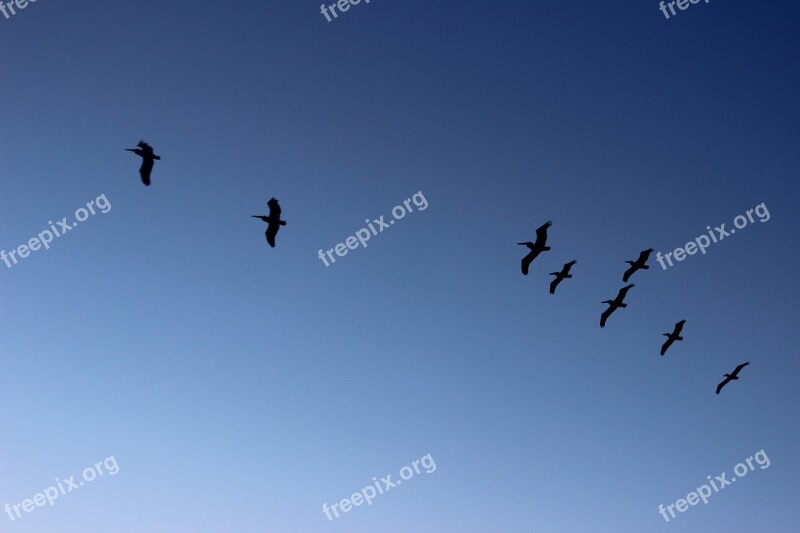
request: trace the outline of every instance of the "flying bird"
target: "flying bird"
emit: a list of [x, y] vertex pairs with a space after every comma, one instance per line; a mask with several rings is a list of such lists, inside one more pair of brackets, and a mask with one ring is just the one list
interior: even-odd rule
[[630, 284], [619, 290], [618, 294], [614, 300], [607, 300], [600, 303], [609, 303], [609, 307], [602, 313], [600, 323], [601, 328], [605, 327], [606, 322], [610, 315], [618, 308], [626, 308], [628, 304], [622, 303], [625, 297], [630, 288], [634, 287], [634, 284]]
[[268, 224], [265, 234], [267, 241], [271, 247], [275, 247], [275, 238], [280, 226], [285, 226], [287, 222], [280, 219], [281, 213], [281, 209], [277, 199], [273, 197], [267, 203], [269, 210], [269, 216], [257, 215], [252, 215], [251, 217], [260, 219]]
[[523, 275], [527, 275], [531, 263], [541, 252], [550, 250], [550, 246], [546, 246], [547, 234], [547, 229], [552, 225], [552, 221], [548, 221], [536, 230], [536, 242], [528, 242], [516, 243], [519, 245], [526, 245], [531, 251], [521, 260], [521, 267]]
[[735, 369], [732, 374], [724, 374], [725, 378], [721, 383], [719, 383], [716, 389], [716, 394], [720, 394], [721, 389], [728, 383], [733, 380], [738, 380], [738, 374], [745, 366], [749, 365], [749, 362], [745, 362], [745, 363], [738, 365]]
[[557, 277], [551, 282], [550, 287], [550, 293], [554, 294], [556, 288], [560, 283], [563, 279], [574, 277], [570, 273], [572, 266], [576, 263], [575, 259], [563, 265], [561, 272], [552, 272], [549, 274]]
[[674, 329], [672, 333], [664, 333], [663, 336], [667, 336], [668, 338], [663, 345], [660, 352], [660, 356], [664, 356], [666, 352], [672, 344], [676, 341], [680, 341], [684, 340], [680, 334], [686, 321], [687, 320], [683, 319], [675, 324]]
[[623, 281], [627, 282], [633, 274], [637, 271], [641, 269], [649, 269], [650, 267], [646, 265], [646, 263], [654, 249], [650, 248], [641, 252], [637, 260], [635, 261], [624, 261], [630, 265], [631, 265], [626, 271], [623, 276]]
[[160, 156], [154, 154], [153, 148], [143, 140], [140, 140], [135, 149], [124, 149], [134, 153], [142, 158], [142, 163], [139, 171], [142, 182], [145, 186], [149, 186], [151, 182], [151, 172], [152, 172], [155, 160], [161, 160]]

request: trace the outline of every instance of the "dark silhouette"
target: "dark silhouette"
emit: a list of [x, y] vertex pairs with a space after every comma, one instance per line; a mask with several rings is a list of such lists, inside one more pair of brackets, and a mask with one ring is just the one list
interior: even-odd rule
[[614, 300], [607, 300], [600, 303], [609, 303], [609, 307], [602, 313], [600, 323], [601, 328], [605, 327], [606, 322], [610, 315], [618, 308], [626, 308], [628, 304], [622, 303], [625, 297], [630, 288], [634, 287], [634, 284], [630, 284], [619, 290], [618, 294]]
[[275, 247], [275, 240], [279, 227], [286, 225], [286, 222], [280, 219], [281, 209], [277, 199], [273, 197], [267, 203], [269, 210], [269, 215], [267, 216], [253, 215], [252, 217], [260, 219], [268, 224], [265, 234], [267, 241], [271, 247]]
[[549, 274], [557, 277], [551, 282], [550, 287], [550, 293], [554, 294], [556, 288], [560, 283], [563, 279], [574, 277], [569, 273], [573, 265], [576, 264], [576, 260], [572, 260], [564, 265], [560, 272], [552, 272]]
[[151, 174], [155, 160], [161, 160], [160, 156], [154, 154], [153, 148], [143, 140], [139, 140], [141, 141], [137, 144], [138, 148], [132, 149], [124, 149], [127, 151], [131, 151], [142, 158], [142, 164], [139, 171], [142, 182], [145, 186], [149, 186], [151, 183]]
[[536, 230], [536, 243], [530, 242], [517, 243], [520, 245], [525, 245], [531, 250], [522, 260], [521, 265], [523, 276], [528, 274], [530, 264], [541, 252], [550, 250], [550, 247], [546, 246], [547, 234], [547, 229], [552, 225], [552, 221], [548, 221]]
[[626, 271], [623, 276], [623, 281], [627, 282], [633, 274], [637, 271], [641, 269], [649, 269], [646, 263], [650, 255], [654, 250], [653, 248], [642, 251], [636, 261], [624, 261], [631, 265]]
[[728, 383], [733, 380], [738, 380], [738, 374], [745, 366], [749, 365], [749, 362], [745, 362], [745, 363], [738, 365], [735, 369], [732, 374], [722, 374], [725, 376], [725, 380], [718, 384], [716, 390], [716, 394], [719, 394], [722, 388]]
[[668, 338], [663, 345], [660, 352], [660, 356], [664, 356], [666, 352], [672, 344], [676, 341], [680, 341], [684, 340], [680, 334], [686, 321], [687, 320], [683, 319], [675, 324], [674, 329], [672, 333], [664, 333], [663, 336], [667, 336]]

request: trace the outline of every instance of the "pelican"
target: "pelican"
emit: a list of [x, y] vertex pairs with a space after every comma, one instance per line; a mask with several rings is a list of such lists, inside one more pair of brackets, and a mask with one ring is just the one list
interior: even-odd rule
[[738, 374], [745, 366], [749, 365], [749, 362], [745, 362], [745, 363], [738, 365], [735, 369], [732, 374], [723, 374], [725, 378], [721, 383], [719, 383], [716, 389], [716, 394], [719, 394], [722, 388], [728, 383], [733, 380], [738, 380]]
[[142, 182], [145, 186], [149, 186], [151, 182], [151, 174], [155, 160], [161, 160], [160, 156], [154, 154], [153, 148], [143, 140], [140, 140], [135, 149], [124, 149], [134, 153], [142, 158], [142, 163], [139, 171]]
[[680, 334], [686, 321], [687, 320], [683, 319], [675, 324], [674, 329], [672, 333], [665, 333], [661, 335], [668, 337], [668, 338], [663, 345], [660, 352], [660, 356], [664, 356], [666, 352], [672, 344], [676, 341], [682, 341], [683, 337]]
[[252, 215], [251, 217], [260, 219], [268, 224], [265, 234], [267, 241], [271, 247], [275, 247], [275, 240], [279, 227], [286, 225], [286, 221], [280, 220], [281, 213], [281, 209], [277, 199], [273, 197], [267, 203], [269, 210], [269, 216], [257, 215]]
[[618, 294], [614, 300], [607, 300], [600, 303], [609, 303], [609, 307], [602, 313], [600, 322], [601, 328], [605, 327], [605, 324], [610, 315], [618, 308], [626, 308], [628, 304], [622, 303], [625, 297], [630, 288], [634, 287], [634, 284], [630, 284], [619, 290]]
[[546, 246], [547, 234], [547, 229], [552, 225], [552, 221], [548, 221], [536, 230], [536, 242], [528, 242], [516, 243], [519, 245], [526, 245], [531, 251], [522, 259], [521, 266], [523, 275], [527, 275], [531, 263], [541, 252], [550, 250], [550, 247]]
[[572, 260], [564, 265], [560, 272], [552, 272], [549, 274], [557, 277], [551, 282], [550, 287], [550, 293], [554, 294], [556, 288], [560, 283], [563, 279], [574, 277], [570, 274], [570, 270], [575, 263], [576, 265], [576, 260]]
[[633, 274], [637, 271], [641, 269], [649, 269], [646, 263], [654, 249], [650, 248], [641, 252], [637, 260], [635, 261], [624, 261], [630, 265], [631, 265], [626, 271], [623, 276], [623, 281], [627, 282]]

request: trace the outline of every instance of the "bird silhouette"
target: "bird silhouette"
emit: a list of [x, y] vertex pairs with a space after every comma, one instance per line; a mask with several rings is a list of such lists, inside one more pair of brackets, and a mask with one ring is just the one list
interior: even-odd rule
[[600, 327], [604, 328], [607, 320], [614, 311], [618, 308], [626, 308], [628, 304], [622, 303], [625, 297], [630, 288], [634, 287], [634, 284], [630, 284], [619, 290], [618, 294], [614, 300], [607, 300], [600, 303], [609, 303], [609, 307], [601, 314]]
[[674, 329], [672, 333], [664, 333], [663, 336], [667, 336], [668, 338], [663, 345], [660, 352], [660, 356], [664, 356], [666, 352], [672, 344], [676, 341], [682, 341], [683, 337], [680, 334], [686, 321], [687, 320], [683, 319], [675, 324]]
[[160, 156], [154, 154], [153, 148], [143, 140], [140, 140], [135, 149], [124, 149], [134, 153], [142, 158], [142, 163], [139, 171], [142, 182], [145, 186], [149, 186], [151, 183], [151, 175], [155, 160], [161, 160]]
[[271, 247], [275, 247], [275, 238], [280, 226], [285, 226], [287, 222], [280, 219], [281, 213], [281, 208], [277, 199], [273, 197], [267, 203], [269, 210], [269, 216], [257, 215], [252, 215], [251, 217], [260, 219], [268, 224], [265, 234], [267, 241]]
[[718, 384], [716, 390], [716, 394], [720, 394], [721, 389], [728, 383], [733, 380], [738, 380], [738, 374], [745, 366], [749, 365], [749, 362], [745, 362], [745, 363], [738, 365], [735, 369], [732, 374], [722, 374], [725, 376], [725, 380]]
[[633, 274], [637, 271], [641, 269], [649, 269], [650, 267], [646, 265], [646, 263], [654, 249], [650, 248], [641, 252], [637, 260], [635, 261], [624, 261], [631, 265], [626, 271], [623, 276], [623, 281], [627, 282]]
[[541, 252], [550, 250], [550, 247], [546, 246], [547, 234], [547, 230], [552, 224], [551, 220], [545, 223], [536, 230], [536, 242], [528, 242], [516, 243], [519, 245], [526, 245], [531, 251], [521, 260], [521, 267], [523, 275], [527, 275], [528, 273], [530, 264]]
[[556, 288], [560, 283], [563, 279], [574, 277], [569, 273], [573, 265], [576, 264], [576, 260], [573, 260], [563, 265], [561, 272], [552, 272], [549, 274], [557, 277], [551, 282], [550, 287], [550, 293], [554, 294]]

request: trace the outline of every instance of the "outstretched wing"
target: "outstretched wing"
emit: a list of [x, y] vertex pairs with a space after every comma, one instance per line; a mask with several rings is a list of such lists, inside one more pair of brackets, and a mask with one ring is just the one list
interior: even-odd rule
[[552, 221], [548, 221], [536, 230], [536, 239], [535, 246], [540, 247], [545, 245], [547, 238], [547, 229], [552, 225]]
[[733, 375], [738, 375], [738, 374], [745, 366], [749, 365], [749, 362], [747, 362], [737, 366], [733, 372]]
[[602, 329], [605, 326], [607, 320], [613, 312], [615, 308], [613, 306], [609, 306], [601, 315], [600, 325]]
[[523, 275], [527, 275], [529, 271], [529, 267], [532, 262], [539, 254], [539, 250], [532, 250], [522, 259], [521, 263], [521, 267]]
[[635, 286], [634, 284], [631, 284], [626, 286], [621, 289], [620, 290], [617, 297], [620, 301], [625, 299], [624, 298], [626, 297], [627, 293], [631, 288]]
[[279, 229], [280, 225], [277, 223], [269, 223], [266, 233], [266, 237], [267, 241], [271, 247], [275, 247], [275, 238]]
[[[273, 197], [273, 198], [268, 201], [267, 204], [269, 208], [269, 219], [279, 220], [281, 213], [281, 209], [277, 199]], [[277, 232], [277, 228], [275, 231]]]
[[629, 267], [625, 272], [623, 276], [623, 282], [626, 282], [631, 278], [629, 277], [639, 269], [634, 265], [634, 266]]
[[143, 158], [142, 164], [140, 168], [140, 175], [141, 179], [145, 186], [149, 186], [151, 182], [151, 175], [154, 164], [152, 160], [147, 158]]
[[683, 327], [685, 323], [685, 320], [680, 320], [682, 321], [677, 322], [674, 330], [673, 335], [678, 336], [679, 336], [682, 331]]
[[722, 389], [730, 380], [731, 379], [726, 378], [726, 379], [719, 383], [716, 389], [716, 394], [719, 394]]
[[555, 292], [556, 287], [558, 286], [562, 279], [561, 277], [557, 276], [551, 283], [549, 292], [552, 294], [556, 293]]
[[673, 343], [674, 341], [672, 337], [668, 337], [668, 338], [663, 345], [661, 349], [660, 354], [662, 356], [664, 356], [666, 352]]

